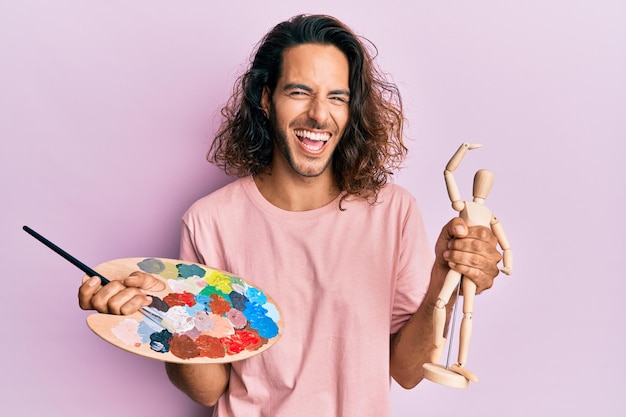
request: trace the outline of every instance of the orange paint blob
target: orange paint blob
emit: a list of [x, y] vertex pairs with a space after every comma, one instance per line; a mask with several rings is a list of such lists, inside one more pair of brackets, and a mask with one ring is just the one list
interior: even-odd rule
[[221, 358], [225, 356], [225, 349], [218, 338], [206, 335], [200, 335], [195, 342], [198, 348], [201, 357], [217, 358]]
[[217, 294], [211, 294], [210, 296], [211, 300], [208, 305], [211, 312], [217, 315], [223, 315], [227, 313], [231, 308], [231, 304], [223, 297]]

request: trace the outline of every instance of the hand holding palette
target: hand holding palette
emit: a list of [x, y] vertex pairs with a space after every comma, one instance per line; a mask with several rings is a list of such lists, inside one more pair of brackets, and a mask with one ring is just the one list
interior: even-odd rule
[[25, 225], [24, 230], [82, 270], [89, 276], [99, 276], [104, 286], [111, 280], [124, 279], [133, 272], [140, 271], [151, 274], [166, 284], [166, 290], [150, 294], [154, 300], [152, 304], [131, 315], [124, 316], [96, 313], [87, 317], [87, 324], [95, 333], [108, 342], [122, 349], [142, 356], [167, 362], [184, 363], [227, 363], [249, 358], [268, 349], [276, 343], [282, 334], [283, 322], [279, 307], [266, 293], [239, 277], [203, 265], [171, 259], [149, 258], [128, 258], [109, 261], [91, 269]]

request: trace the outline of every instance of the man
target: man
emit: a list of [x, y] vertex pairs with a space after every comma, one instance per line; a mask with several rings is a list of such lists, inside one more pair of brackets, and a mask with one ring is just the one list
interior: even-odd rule
[[[393, 377], [402, 387], [411, 388], [422, 380], [422, 365], [431, 359], [433, 345], [432, 310], [449, 267], [476, 282], [479, 292], [492, 285], [500, 258], [493, 235], [487, 228], [467, 228], [459, 217], [445, 225], [437, 242], [433, 263], [415, 199], [404, 189], [387, 181], [407, 153], [402, 140], [402, 106], [396, 87], [383, 79], [358, 37], [342, 23], [328, 16], [297, 16], [274, 27], [261, 42], [249, 70], [239, 80], [238, 89], [222, 112], [226, 118], [208, 155], [213, 162], [240, 179], [197, 201], [184, 215], [180, 258], [238, 274], [264, 289], [278, 302], [286, 322], [282, 339], [267, 352], [233, 364], [189, 365], [165, 364], [171, 382], [197, 402], [215, 407], [218, 416], [390, 416], [389, 377]], [[96, 279], [87, 280], [79, 290], [80, 307], [118, 314], [130, 314], [151, 301], [142, 291], [160, 285], [153, 277], [141, 274], [101, 287]]]

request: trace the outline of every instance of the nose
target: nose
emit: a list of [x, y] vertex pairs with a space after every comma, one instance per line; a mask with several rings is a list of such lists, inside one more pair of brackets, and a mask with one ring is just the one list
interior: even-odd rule
[[315, 121], [320, 125], [324, 125], [328, 118], [329, 114], [328, 104], [323, 101], [325, 100], [312, 99], [310, 103], [310, 108], [309, 106], [308, 114], [309, 118]]

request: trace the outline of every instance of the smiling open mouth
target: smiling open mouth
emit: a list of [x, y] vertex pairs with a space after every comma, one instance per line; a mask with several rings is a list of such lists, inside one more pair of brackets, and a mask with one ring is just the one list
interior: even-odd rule
[[324, 132], [313, 132], [311, 131], [298, 129], [294, 131], [295, 134], [305, 148], [313, 152], [317, 152], [321, 150], [325, 145], [330, 138], [330, 133]]

